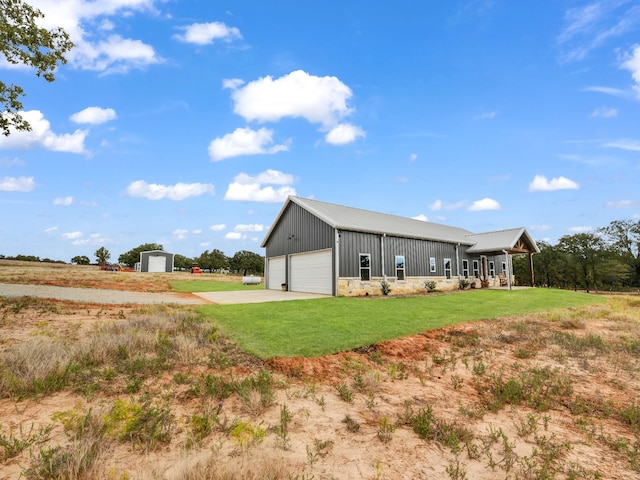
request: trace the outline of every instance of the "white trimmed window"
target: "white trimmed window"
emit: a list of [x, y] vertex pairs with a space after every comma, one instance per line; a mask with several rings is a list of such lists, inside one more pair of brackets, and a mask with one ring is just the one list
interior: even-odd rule
[[429, 270], [431, 273], [435, 273], [436, 271], [436, 258], [434, 257], [430, 257], [429, 262]]
[[495, 262], [493, 261], [489, 261], [489, 276], [491, 277], [495, 277]]
[[396, 255], [395, 258], [395, 268], [396, 276], [398, 280], [404, 280], [405, 278], [405, 259], [404, 255]]
[[360, 277], [362, 281], [370, 281], [371, 277], [371, 267], [370, 265], [371, 261], [370, 254], [359, 254], [360, 273]]
[[444, 262], [444, 268], [445, 276], [447, 279], [451, 279], [452, 269], [452, 264], [451, 259], [445, 257]]
[[502, 262], [502, 273], [507, 273], [507, 264], [506, 262]]
[[479, 261], [477, 260], [473, 260], [473, 276], [475, 277], [479, 277]]
[[463, 259], [462, 262], [462, 274], [464, 278], [469, 278], [469, 262], [467, 259]]

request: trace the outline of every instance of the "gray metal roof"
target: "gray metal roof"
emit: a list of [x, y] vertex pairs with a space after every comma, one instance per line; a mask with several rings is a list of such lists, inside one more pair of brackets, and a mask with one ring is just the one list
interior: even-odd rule
[[[289, 196], [283, 206], [261, 245], [265, 246], [280, 217], [292, 201], [336, 229], [388, 235], [463, 244], [472, 246], [469, 250], [479, 253], [493, 251], [509, 250], [518, 240], [522, 234], [527, 232], [523, 228], [476, 234], [465, 229], [388, 214], [376, 212], [299, 197]], [[527, 238], [535, 247], [536, 252], [537, 247], [527, 234]]]

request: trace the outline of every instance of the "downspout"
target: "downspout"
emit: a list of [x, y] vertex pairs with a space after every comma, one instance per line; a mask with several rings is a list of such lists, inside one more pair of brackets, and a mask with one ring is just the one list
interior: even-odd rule
[[334, 297], [338, 295], [339, 268], [339, 254], [340, 252], [339, 247], [339, 243], [340, 234], [339, 230], [335, 229], [334, 232], [335, 243], [334, 252], [335, 257], [334, 262], [334, 280], [333, 291]]
[[385, 263], [385, 247], [384, 240], [386, 236], [386, 234], [382, 234], [381, 239], [381, 262], [382, 276], [384, 280], [386, 280]]
[[509, 255], [507, 250], [502, 250], [506, 257], [507, 271], [506, 279], [507, 277], [507, 284], [508, 290], [511, 290], [511, 280], [512, 268], [510, 255]]

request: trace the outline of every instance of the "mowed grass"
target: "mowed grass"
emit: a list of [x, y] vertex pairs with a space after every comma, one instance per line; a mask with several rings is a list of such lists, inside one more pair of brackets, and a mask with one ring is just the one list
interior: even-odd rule
[[603, 297], [561, 290], [545, 289], [528, 289], [510, 291], [484, 290], [438, 295], [429, 295], [414, 297], [387, 297], [351, 298], [345, 297], [235, 305], [214, 305], [198, 307], [198, 311], [210, 319], [219, 330], [245, 351], [264, 359], [279, 357], [313, 357], [349, 350], [454, 324], [477, 320], [524, 314], [554, 309], [576, 307], [606, 301]]
[[180, 293], [207, 292], [219, 292], [245, 290], [261, 290], [265, 288], [263, 283], [256, 285], [243, 285], [241, 281], [224, 281], [206, 280], [178, 280], [169, 282], [171, 287], [172, 291]]

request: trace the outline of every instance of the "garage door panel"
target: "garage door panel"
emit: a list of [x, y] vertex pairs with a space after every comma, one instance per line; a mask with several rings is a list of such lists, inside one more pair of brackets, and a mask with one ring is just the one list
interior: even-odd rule
[[285, 257], [281, 257], [268, 258], [268, 289], [280, 289], [282, 284], [286, 282]]
[[162, 273], [166, 272], [166, 257], [162, 256], [149, 256], [148, 269], [149, 272]]
[[332, 268], [332, 250], [323, 250], [323, 251], [301, 254], [291, 255], [290, 259], [291, 269], [290, 291], [317, 293], [333, 295]]

